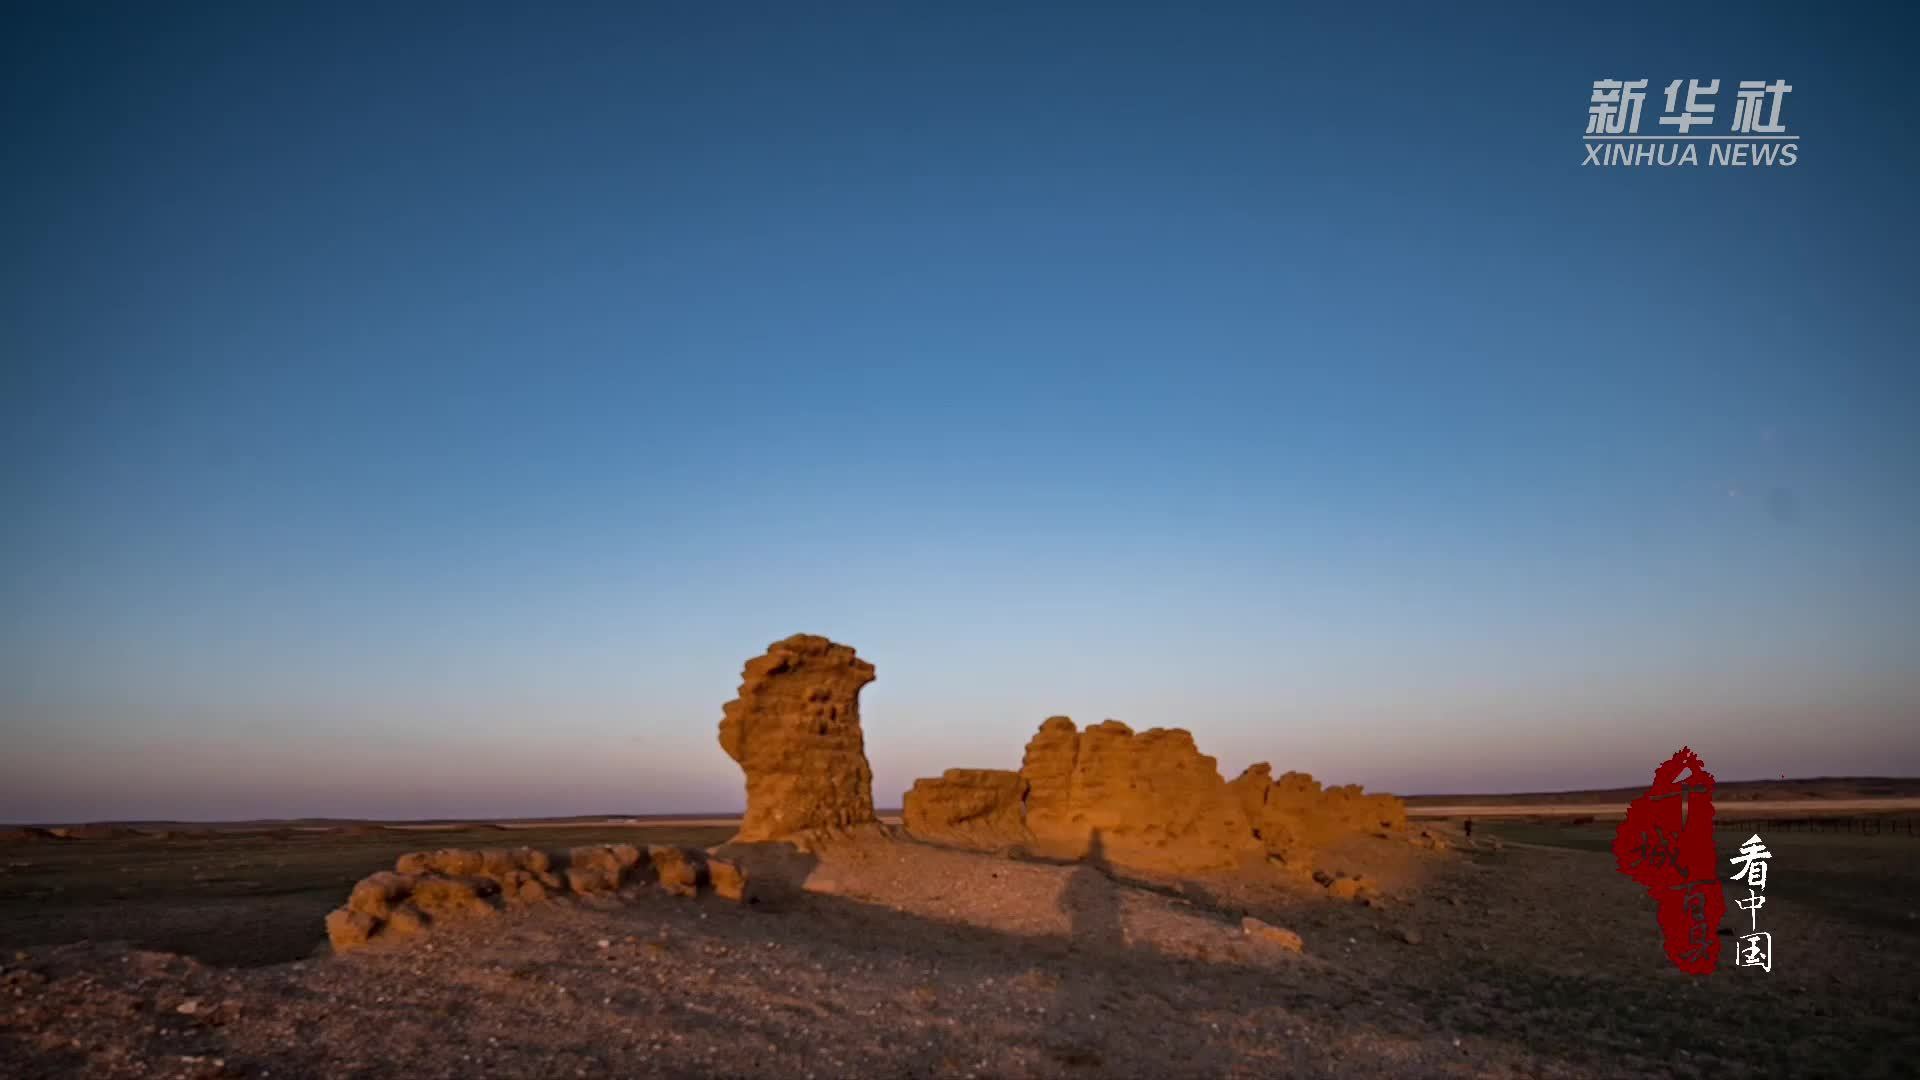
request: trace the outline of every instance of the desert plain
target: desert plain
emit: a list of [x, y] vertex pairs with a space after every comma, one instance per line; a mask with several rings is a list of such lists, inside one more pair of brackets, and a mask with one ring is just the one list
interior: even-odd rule
[[842, 645], [796, 636], [749, 663], [719, 740], [747, 775], [748, 813], [739, 819], [433, 823], [291, 822], [220, 826], [152, 823], [11, 829], [0, 837], [0, 1075], [25, 1077], [1176, 1076], [1908, 1076], [1920, 1054], [1920, 874], [1912, 781], [1860, 779], [1722, 785], [1715, 833], [1723, 855], [1757, 831], [1775, 856], [1762, 922], [1777, 942], [1772, 971], [1735, 967], [1732, 931], [1748, 914], [1729, 909], [1718, 972], [1689, 977], [1668, 963], [1645, 891], [1615, 870], [1619, 792], [1398, 800], [1255, 769], [1228, 783], [1186, 733], [1046, 720], [1017, 770], [963, 769], [917, 783], [898, 816], [873, 807], [860, 736], [857, 691], [872, 672]]

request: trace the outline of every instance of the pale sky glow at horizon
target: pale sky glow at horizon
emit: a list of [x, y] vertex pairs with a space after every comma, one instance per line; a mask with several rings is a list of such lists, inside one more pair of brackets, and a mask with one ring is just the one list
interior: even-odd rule
[[[1529, 791], [1642, 784], [1684, 742], [1721, 778], [1920, 774], [1920, 285], [1910, 18], [1900, 11], [1636, 8], [1286, 13], [1250, 6], [731, 9], [628, 5], [420, 10], [111, 6], [14, 9], [0, 38], [0, 230], [0, 821], [510, 816], [739, 810], [744, 791], [716, 731], [745, 659], [800, 631], [852, 644], [879, 672], [861, 700], [877, 803], [950, 766], [1013, 768], [1044, 717], [1188, 728], [1229, 778], [1254, 760], [1399, 793]], [[1786, 79], [1794, 168], [1582, 168], [1581, 137], [1593, 79], [1648, 78], [1647, 131], [1669, 78]]]

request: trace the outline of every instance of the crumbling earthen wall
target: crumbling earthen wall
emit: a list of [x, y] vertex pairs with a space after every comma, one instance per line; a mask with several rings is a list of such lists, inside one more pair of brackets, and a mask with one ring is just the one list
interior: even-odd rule
[[918, 779], [903, 799], [903, 824], [913, 836], [952, 846], [991, 851], [1027, 845], [1031, 839], [1024, 821], [1024, 802], [1028, 786], [1021, 773], [1006, 770], [948, 769], [941, 777]]
[[1404, 804], [1392, 795], [1366, 794], [1358, 784], [1325, 789], [1307, 773], [1290, 771], [1273, 779], [1269, 763], [1258, 763], [1246, 769], [1231, 785], [1270, 855], [1288, 864], [1304, 867], [1309, 864], [1312, 852], [1352, 836], [1404, 831], [1408, 825]]
[[1049, 718], [1027, 748], [1021, 772], [1028, 784], [1026, 824], [1039, 854], [1071, 858], [1084, 857], [1097, 838], [1104, 858], [1118, 865], [1177, 871], [1230, 868], [1263, 854], [1241, 806], [1219, 774], [1215, 760], [1199, 752], [1190, 733], [1179, 729], [1153, 729], [1137, 734], [1119, 721], [1109, 720], [1077, 732], [1069, 719]]
[[1045, 721], [1027, 746], [1019, 774], [993, 770], [949, 770], [942, 778], [918, 780], [905, 801], [905, 828], [916, 837], [955, 846], [994, 849], [1018, 846], [1049, 858], [1085, 858], [1098, 838], [1101, 858], [1125, 867], [1174, 872], [1229, 869], [1268, 858], [1305, 872], [1314, 851], [1352, 836], [1405, 830], [1405, 805], [1390, 795], [1369, 795], [1356, 785], [1325, 789], [1305, 773], [1288, 772], [1276, 779], [1265, 762], [1251, 767], [1229, 784], [1222, 779], [1214, 759], [1199, 752], [1190, 733], [1179, 729], [1154, 729], [1139, 733], [1112, 719], [1080, 731], [1070, 718], [1056, 716]]

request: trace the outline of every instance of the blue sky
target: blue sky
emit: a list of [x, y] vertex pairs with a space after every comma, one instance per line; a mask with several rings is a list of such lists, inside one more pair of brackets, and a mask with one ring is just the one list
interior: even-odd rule
[[[1189, 727], [1230, 776], [1252, 760], [1407, 792], [1636, 784], [1685, 741], [1723, 778], [1920, 770], [1920, 404], [1910, 27], [1893, 11], [1381, 6], [1365, 12], [1209, 6], [604, 6], [375, 9], [104, 6], [13, 10], [0, 40], [0, 229], [0, 728], [0, 819], [519, 814], [730, 809], [743, 795], [714, 731], [746, 657], [801, 630], [853, 643], [880, 671], [863, 702], [879, 802], [944, 766], [1011, 766], [1044, 716]], [[1581, 137], [1592, 80], [1619, 77], [1665, 79], [1785, 79], [1802, 158], [1793, 169], [1582, 169]]]

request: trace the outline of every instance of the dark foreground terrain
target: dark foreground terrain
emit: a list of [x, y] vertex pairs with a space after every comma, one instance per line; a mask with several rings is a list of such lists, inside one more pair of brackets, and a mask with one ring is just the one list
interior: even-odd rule
[[596, 826], [397, 828], [353, 824], [326, 829], [286, 827], [240, 830], [191, 829], [157, 832], [121, 827], [87, 839], [38, 838], [0, 843], [0, 950], [87, 940], [121, 940], [145, 949], [188, 954], [213, 965], [252, 966], [299, 959], [324, 950], [324, 934], [317, 930], [328, 911], [340, 905], [355, 882], [373, 871], [390, 868], [401, 853], [445, 847], [529, 846], [558, 849], [587, 844], [631, 841], [712, 845], [731, 836], [731, 828], [644, 828]]
[[[1127, 883], [1095, 867], [1020, 862], [874, 837], [806, 857], [809, 893], [769, 909], [646, 894], [623, 901], [561, 901], [339, 956], [318, 955], [321, 916], [358, 876], [420, 847], [660, 838], [656, 829], [507, 834], [222, 837], [10, 845], [0, 901], [10, 951], [0, 956], [0, 1073], [19, 1076], [1034, 1076], [1910, 1076], [1920, 1055], [1920, 846], [1903, 835], [1780, 833], [1762, 926], [1776, 937], [1773, 972], [1732, 968], [1690, 979], [1666, 965], [1645, 894], [1612, 870], [1608, 826], [1483, 826], [1470, 849], [1430, 852], [1400, 840], [1362, 840], [1331, 858], [1381, 883], [1375, 904], [1340, 903], [1304, 880]], [[1245, 912], [1299, 932], [1306, 948], [1298, 954], [1242, 933]]]

